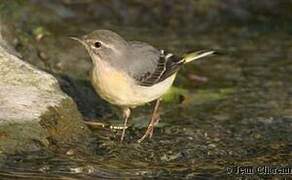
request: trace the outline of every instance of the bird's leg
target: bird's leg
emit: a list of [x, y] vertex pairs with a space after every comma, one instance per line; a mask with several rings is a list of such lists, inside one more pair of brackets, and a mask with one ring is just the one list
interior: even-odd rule
[[123, 129], [121, 137], [120, 141], [121, 139], [121, 143], [122, 142], [124, 138], [126, 129], [127, 127], [127, 122], [130, 116], [131, 112], [130, 108], [124, 108], [123, 110], [123, 114], [124, 122]]
[[159, 111], [156, 116], [153, 118], [155, 118], [155, 122], [153, 124], [152, 128], [150, 129], [149, 138], [151, 139], [153, 135], [154, 130], [155, 128], [154, 127], [158, 124], [160, 119], [160, 116]]
[[149, 138], [151, 139], [153, 135], [154, 127], [159, 123], [160, 117], [159, 109], [160, 101], [162, 99], [158, 99], [156, 102], [154, 110], [152, 115], [151, 122], [153, 118], [154, 120], [153, 125], [151, 126], [152, 128], [150, 129]]
[[151, 120], [145, 133], [138, 141], [138, 143], [141, 143], [148, 135], [150, 139], [151, 138], [153, 134], [154, 128], [155, 125], [158, 124], [158, 123], [160, 119], [159, 113], [159, 109], [160, 101], [162, 99], [157, 99], [156, 102], [152, 116]]

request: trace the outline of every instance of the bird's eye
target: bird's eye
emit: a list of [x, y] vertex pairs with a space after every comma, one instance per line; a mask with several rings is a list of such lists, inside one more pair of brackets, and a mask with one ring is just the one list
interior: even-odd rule
[[97, 41], [94, 43], [94, 47], [96, 48], [100, 48], [102, 46], [101, 42]]

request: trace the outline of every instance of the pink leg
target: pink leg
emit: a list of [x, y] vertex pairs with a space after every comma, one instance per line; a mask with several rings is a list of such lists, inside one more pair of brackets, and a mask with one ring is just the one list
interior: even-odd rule
[[124, 140], [126, 128], [127, 128], [127, 123], [130, 116], [131, 112], [130, 108], [124, 108], [123, 111], [124, 122], [123, 129], [121, 137], [120, 141], [121, 139], [121, 142]]
[[149, 136], [149, 138], [151, 138], [153, 134], [154, 128], [155, 125], [158, 124], [158, 123], [160, 119], [159, 113], [159, 109], [160, 101], [162, 99], [157, 99], [156, 102], [154, 110], [152, 116], [151, 120], [145, 133], [138, 141], [138, 143], [141, 143], [145, 138]]

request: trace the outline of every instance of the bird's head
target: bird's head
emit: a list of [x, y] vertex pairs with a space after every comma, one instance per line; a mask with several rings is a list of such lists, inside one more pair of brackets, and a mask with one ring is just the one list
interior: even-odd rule
[[128, 43], [119, 35], [109, 30], [97, 30], [88, 34], [81, 37], [81, 38], [72, 37], [70, 38], [78, 41], [83, 45], [84, 45], [90, 55], [93, 62], [93, 63], [97, 63], [97, 61], [109, 61], [109, 63], [116, 61], [123, 56], [124, 52], [126, 52], [128, 47]]

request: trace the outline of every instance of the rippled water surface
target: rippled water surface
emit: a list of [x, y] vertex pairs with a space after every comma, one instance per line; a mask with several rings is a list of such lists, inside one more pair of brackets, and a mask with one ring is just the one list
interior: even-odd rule
[[[180, 71], [174, 86], [171, 90], [170, 94], [166, 96], [161, 108], [161, 121], [155, 130], [153, 139], [147, 140], [142, 144], [136, 143], [137, 139], [143, 135], [151, 112], [152, 105], [148, 105], [135, 109], [127, 133], [125, 143], [119, 143], [120, 131], [103, 128], [91, 127], [93, 132], [92, 143], [89, 148], [77, 148], [73, 145], [67, 145], [61, 149], [57, 147], [52, 150], [10, 156], [2, 162], [0, 173], [0, 178], [55, 179], [103, 178], [118, 179], [122, 177], [137, 178], [145, 177], [184, 178], [194, 179], [199, 177], [207, 179], [217, 177], [225, 178], [230, 177], [227, 170], [239, 166], [244, 167], [248, 166], [257, 167], [265, 166], [286, 167], [291, 166], [292, 92], [292, 50], [291, 31], [272, 28], [270, 24], [266, 26], [249, 25], [245, 26], [231, 26], [226, 24], [201, 31], [192, 31], [191, 27], [185, 31], [178, 30], [165, 30], [160, 27], [155, 28], [122, 26], [104, 23], [100, 25], [89, 18], [85, 18], [78, 10], [78, 6], [66, 6], [56, 3], [49, 3], [42, 6], [36, 5], [37, 1], [18, 7], [24, 19], [28, 17], [33, 17], [30, 12], [45, 13], [35, 20], [29, 19], [27, 24], [22, 24], [25, 20], [17, 26], [23, 30], [15, 32], [23, 36], [18, 41], [33, 43], [32, 39], [40, 33], [48, 36], [37, 45], [23, 45], [17, 48], [28, 61], [57, 75], [65, 85], [61, 84], [64, 91], [74, 98], [85, 120], [117, 125], [121, 124], [117, 110], [101, 100], [96, 96], [91, 87], [87, 76], [90, 65], [89, 58], [81, 46], [65, 38], [70, 35], [81, 35], [94, 29], [103, 28], [113, 29], [128, 39], [146, 41], [156, 46], [182, 54], [186, 51], [205, 49], [209, 48], [218, 50], [220, 54], [188, 65]], [[43, 51], [43, 56], [49, 56], [49, 62], [36, 54]], [[35, 34], [27, 33], [31, 27], [39, 30]], [[257, 174], [258, 177], [271, 177]], [[230, 173], [237, 176], [236, 172]], [[38, 12], [44, 9], [48, 11]]]

